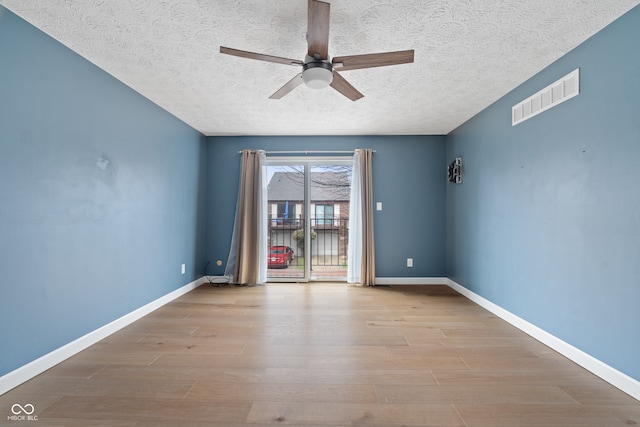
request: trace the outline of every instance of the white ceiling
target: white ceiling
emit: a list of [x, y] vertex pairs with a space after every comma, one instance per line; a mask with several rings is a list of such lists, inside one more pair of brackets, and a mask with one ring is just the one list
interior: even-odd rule
[[219, 54], [220, 45], [244, 50], [302, 60], [306, 52], [307, 0], [0, 0], [1, 4], [206, 135], [317, 135], [446, 134], [636, 5], [636, 0], [331, 0], [329, 55], [338, 56], [415, 49], [415, 63], [389, 67], [346, 71], [340, 73], [366, 97], [353, 103], [332, 89], [314, 90], [301, 86], [279, 101], [267, 98], [300, 71], [299, 67], [269, 63]]

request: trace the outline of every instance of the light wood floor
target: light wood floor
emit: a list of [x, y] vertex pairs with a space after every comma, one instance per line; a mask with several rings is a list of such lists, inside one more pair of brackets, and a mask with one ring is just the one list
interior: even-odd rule
[[[278, 284], [245, 288], [202, 286], [19, 387], [0, 397], [0, 425], [84, 426], [258, 426], [263, 424], [318, 426], [534, 426], [624, 426], [640, 424], [640, 402], [614, 388], [445, 286], [357, 288], [343, 284]], [[32, 404], [39, 421], [30, 423], [7, 421], [12, 404]]]

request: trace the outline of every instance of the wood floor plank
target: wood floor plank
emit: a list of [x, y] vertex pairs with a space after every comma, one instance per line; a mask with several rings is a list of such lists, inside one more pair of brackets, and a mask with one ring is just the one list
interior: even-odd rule
[[70, 361], [66, 361], [65, 363], [58, 364], [46, 372], [47, 376], [58, 377], [81, 378], [90, 378], [96, 375], [109, 366], [108, 364], [99, 364], [74, 363]]
[[134, 382], [126, 378], [94, 378], [90, 379], [80, 378], [65, 378], [49, 376], [42, 376], [20, 386], [20, 393], [31, 396], [41, 395], [80, 396], [120, 396], [143, 397], [165, 399], [183, 399], [197, 381], [194, 380], [173, 379], [169, 381], [165, 380], [144, 378]]
[[367, 333], [358, 334], [342, 332], [338, 332], [330, 334], [318, 334], [310, 335], [304, 334], [283, 336], [283, 335], [264, 337], [262, 341], [275, 345], [295, 345], [326, 346], [342, 346], [346, 345], [365, 346], [404, 346], [408, 345], [406, 337], [402, 335], [379, 335]]
[[189, 337], [176, 337], [167, 336], [163, 337], [153, 337], [135, 342], [131, 343], [110, 343], [104, 346], [103, 350], [107, 352], [118, 353], [141, 353], [150, 352], [155, 354], [160, 353], [194, 353], [217, 354], [224, 354], [237, 355], [243, 352], [245, 345], [241, 343], [224, 343], [212, 339]]
[[364, 359], [359, 357], [335, 357], [313, 358], [308, 361], [308, 367], [312, 369], [323, 368], [332, 368], [338, 370], [347, 372], [352, 370], [391, 369], [415, 369], [419, 367], [422, 369], [463, 369], [468, 368], [466, 364], [460, 357], [420, 355], [415, 355], [396, 357], [390, 357], [385, 353], [378, 355], [371, 355]]
[[143, 381], [150, 378], [166, 381], [183, 380], [187, 381], [206, 380], [216, 383], [239, 382], [261, 382], [265, 374], [266, 370], [262, 368], [240, 368], [208, 367], [192, 365], [164, 366], [153, 365], [144, 367], [131, 365], [110, 365], [103, 370], [96, 374], [95, 378], [127, 379], [131, 381]]
[[274, 367], [290, 367], [307, 368], [311, 360], [307, 357], [301, 356], [300, 357], [284, 356], [266, 358], [259, 355], [218, 355], [204, 354], [182, 353], [167, 353], [160, 356], [153, 362], [153, 366], [197, 366], [204, 369], [209, 368], [251, 368], [256, 369]]
[[198, 422], [206, 422], [212, 420], [220, 422], [244, 422], [250, 410], [251, 404], [247, 402], [231, 402], [217, 403], [209, 401], [120, 397], [65, 396], [51, 406], [40, 413], [40, 420], [67, 418], [78, 418], [92, 420], [121, 420], [128, 421], [133, 420], [174, 422], [176, 426], [184, 420]]
[[208, 400], [214, 402], [246, 401], [253, 402], [259, 401], [280, 402], [302, 402], [365, 403], [377, 403], [376, 394], [374, 385], [330, 384], [275, 383], [215, 383], [207, 381], [198, 381], [189, 392], [185, 399]]
[[446, 385], [433, 386], [411, 385], [380, 385], [375, 387], [380, 403], [435, 404], [454, 403], [452, 404], [468, 403], [485, 404], [508, 403], [549, 404], [553, 403], [578, 404], [575, 400], [558, 387], [549, 385], [504, 385]]
[[564, 384], [559, 387], [574, 399], [584, 405], [633, 405], [638, 402], [630, 396], [610, 385], [602, 382], [592, 382], [588, 384]]
[[97, 345], [81, 352], [68, 359], [74, 363], [85, 364], [114, 364], [137, 365], [148, 365], [154, 362], [154, 361], [163, 354], [158, 351], [132, 352], [117, 352], [101, 351], [103, 346], [97, 343]]
[[[240, 423], [216, 422], [214, 419], [207, 422], [181, 422], [178, 427], [253, 427], [264, 427], [265, 423]], [[140, 421], [135, 424], [135, 427], [176, 427], [175, 422], [163, 422], [158, 420], [150, 422]], [[318, 424], [316, 425], [305, 425], [305, 427], [326, 427], [326, 424]], [[275, 421], [271, 424], [291, 425], [284, 422], [278, 421]], [[331, 427], [352, 427], [352, 425], [335, 425]]]
[[259, 423], [280, 423], [294, 425], [302, 425], [317, 424], [326, 426], [345, 425], [397, 426], [443, 427], [464, 426], [464, 422], [453, 405], [382, 405], [364, 404], [290, 403], [255, 402], [247, 419], [248, 422]]
[[539, 343], [532, 343], [530, 337], [515, 338], [502, 336], [490, 337], [444, 337], [406, 336], [407, 345], [414, 347], [430, 347], [431, 349], [445, 347], [460, 348], [469, 347], [473, 348], [484, 347], [500, 347], [511, 346], [533, 350], [546, 352], [549, 348]]
[[[58, 418], [60, 419], [47, 418], [46, 423], [46, 427], [137, 427], [138, 425], [135, 420], [117, 420], [113, 419], [99, 420], [88, 418], [84, 419], [80, 418]], [[38, 418], [38, 420], [33, 422], [34, 425], [43, 425]]]
[[282, 356], [312, 356], [316, 357], [335, 356], [356, 357], [363, 358], [370, 354], [385, 354], [386, 346], [337, 345], [331, 345], [333, 346], [304, 344], [292, 345], [278, 345], [270, 343], [250, 343], [245, 348], [243, 354], [249, 355], [258, 354], [265, 357]]
[[560, 404], [496, 404], [492, 405], [474, 404], [457, 404], [456, 408], [464, 419], [468, 427], [549, 427], [553, 426], [572, 427], [625, 427], [638, 425], [640, 418], [640, 409], [639, 405], [626, 406], [586, 405], [574, 404], [570, 405]]
[[602, 385], [604, 381], [594, 376], [584, 372], [566, 371], [552, 371], [534, 370], [492, 370], [488, 371], [476, 370], [439, 370], [435, 369], [432, 372], [438, 384], [443, 385], [555, 385], [562, 388], [566, 385], [574, 385], [579, 387], [579, 389], [593, 385]]
[[556, 371], [567, 372], [571, 371], [578, 372], [584, 370], [577, 365], [571, 363], [567, 363], [566, 359], [559, 358], [555, 355], [548, 357], [517, 357], [501, 356], [485, 357], [481, 355], [469, 355], [462, 357], [471, 370], [521, 371], [535, 370], [542, 371]]
[[431, 370], [407, 369], [392, 369], [386, 370], [382, 369], [341, 371], [332, 368], [316, 369], [270, 368], [265, 370], [262, 381], [274, 383], [282, 382], [287, 383], [332, 384], [403, 384], [436, 385], [437, 382]]
[[509, 346], [505, 345], [499, 346], [464, 346], [443, 345], [434, 347], [418, 346], [386, 346], [387, 353], [391, 358], [406, 356], [422, 356], [426, 355], [433, 356], [463, 357], [468, 356], [497, 357], [538, 357], [536, 353], [520, 346], [514, 345]]

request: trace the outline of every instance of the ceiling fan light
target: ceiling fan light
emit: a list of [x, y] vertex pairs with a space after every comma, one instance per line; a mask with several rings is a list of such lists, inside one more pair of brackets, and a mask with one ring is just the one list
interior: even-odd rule
[[303, 66], [302, 78], [306, 86], [313, 89], [322, 89], [328, 87], [331, 83], [333, 79], [333, 73], [331, 64], [326, 62], [310, 62]]

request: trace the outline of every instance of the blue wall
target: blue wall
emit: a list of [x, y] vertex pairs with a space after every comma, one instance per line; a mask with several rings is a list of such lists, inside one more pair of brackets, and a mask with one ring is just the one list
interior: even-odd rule
[[[640, 91], [640, 7], [636, 7], [623, 17], [541, 72], [447, 136], [447, 161], [462, 155], [464, 164], [464, 184], [447, 186], [447, 275], [456, 282], [628, 375], [640, 381], [640, 192], [638, 188], [640, 181], [640, 114], [638, 108]], [[511, 106], [579, 67], [581, 80], [580, 95], [514, 127], [510, 123]]]
[[[383, 203], [383, 211], [375, 211], [376, 277], [443, 277], [445, 272], [445, 210], [443, 204], [446, 180], [444, 136], [310, 136], [306, 137], [209, 137], [208, 142], [209, 172], [208, 185], [209, 215], [214, 219], [210, 222], [207, 234], [209, 243], [208, 257], [211, 261], [210, 274], [224, 274], [224, 267], [215, 267], [215, 260], [221, 260], [226, 264], [231, 238], [239, 175], [240, 159], [238, 151], [247, 148], [271, 150], [351, 150], [357, 148], [375, 148], [373, 169], [374, 199]], [[414, 257], [414, 268], [406, 268], [407, 257]]]
[[[207, 143], [202, 135], [0, 6], [0, 302], [0, 375], [5, 374], [193, 280], [203, 273], [204, 195]], [[181, 263], [187, 264], [187, 275], [180, 275]]]

